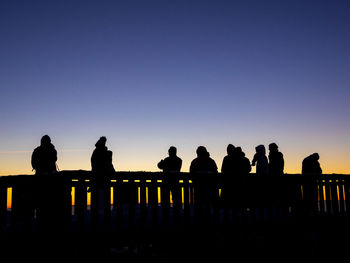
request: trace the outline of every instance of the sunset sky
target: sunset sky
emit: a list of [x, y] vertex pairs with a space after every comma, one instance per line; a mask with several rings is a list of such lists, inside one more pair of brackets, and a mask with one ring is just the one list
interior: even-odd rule
[[91, 169], [90, 158], [96, 142], [100, 136], [107, 136], [107, 147], [113, 151], [113, 163], [117, 171], [158, 171], [157, 163], [166, 156], [169, 146], [174, 145], [183, 161], [182, 171], [188, 172], [191, 160], [196, 157], [195, 150], [200, 145], [205, 145], [220, 168], [228, 143], [241, 147], [251, 161], [257, 145], [276, 142], [285, 156], [285, 173], [300, 173], [302, 159], [315, 152], [319, 153], [321, 166], [325, 173], [350, 173], [350, 1], [343, 0], [226, 1], [222, 0], [126, 1], [18, 1], [2, 0], [0, 5], [0, 175], [33, 174], [30, 163], [31, 154], [43, 135], [49, 134], [58, 152], [58, 165], [61, 170]]

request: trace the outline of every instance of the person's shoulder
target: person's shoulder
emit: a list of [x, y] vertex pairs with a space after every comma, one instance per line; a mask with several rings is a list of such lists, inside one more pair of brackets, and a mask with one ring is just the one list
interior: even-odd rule
[[230, 159], [230, 157], [231, 156], [227, 155], [225, 157], [224, 155], [223, 161], [226, 161]]
[[171, 159], [169, 156], [167, 157], [162, 160], [163, 162], [167, 162], [171, 161], [172, 157]]
[[180, 157], [176, 156], [176, 158], [178, 161], [182, 161], [182, 159]]
[[164, 160], [162, 160], [158, 162], [157, 166], [159, 169], [163, 169], [164, 167]]
[[194, 158], [191, 162], [191, 165], [194, 164], [198, 163], [199, 161], [198, 157]]
[[41, 146], [37, 147], [33, 150], [32, 154], [32, 158], [36, 158], [37, 155], [40, 155], [40, 147]]
[[40, 146], [36, 147], [33, 151], [34, 152], [38, 152], [40, 150]]

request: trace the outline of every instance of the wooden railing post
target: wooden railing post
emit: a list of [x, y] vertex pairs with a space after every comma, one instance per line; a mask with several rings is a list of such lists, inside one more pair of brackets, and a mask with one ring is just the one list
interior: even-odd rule
[[[85, 217], [87, 209], [87, 186], [85, 182], [85, 177], [80, 177], [77, 181], [75, 185], [75, 212], [77, 219], [77, 229], [79, 232], [84, 231], [85, 227], [85, 223], [86, 217]], [[91, 191], [91, 189], [88, 190]]]
[[7, 188], [8, 188], [4, 178], [3, 176], [1, 179], [0, 177], [0, 235], [5, 230], [7, 213]]

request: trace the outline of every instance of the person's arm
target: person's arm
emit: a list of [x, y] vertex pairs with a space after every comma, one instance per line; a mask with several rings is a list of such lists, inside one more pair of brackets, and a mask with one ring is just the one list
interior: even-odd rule
[[164, 168], [164, 160], [161, 160], [157, 165], [159, 169], [163, 170]]

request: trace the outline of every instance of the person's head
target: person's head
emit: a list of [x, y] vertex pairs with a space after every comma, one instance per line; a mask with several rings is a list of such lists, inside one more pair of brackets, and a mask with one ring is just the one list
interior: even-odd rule
[[311, 158], [317, 161], [319, 160], [319, 154], [318, 153], [313, 153], [311, 156], [313, 157]]
[[255, 148], [257, 153], [264, 155], [265, 155], [266, 152], [265, 147], [264, 145], [257, 145], [259, 146], [255, 146], [257, 147]]
[[209, 155], [209, 153], [208, 153], [206, 148], [203, 146], [199, 146], [196, 151], [198, 157], [208, 157]]
[[231, 144], [230, 143], [227, 147], [227, 154], [230, 155], [234, 155], [235, 151], [235, 146]]
[[104, 136], [100, 137], [100, 139], [96, 142], [95, 146], [98, 147], [105, 147], [106, 141], [107, 140], [105, 136]]
[[176, 156], [177, 152], [177, 151], [176, 147], [172, 146], [171, 146], [168, 151], [169, 156]]
[[269, 145], [269, 150], [272, 151], [278, 151], [278, 147], [276, 143], [272, 143], [270, 144]]
[[43, 145], [43, 146], [51, 144], [51, 140], [49, 136], [48, 135], [44, 135], [41, 139], [41, 145]]

